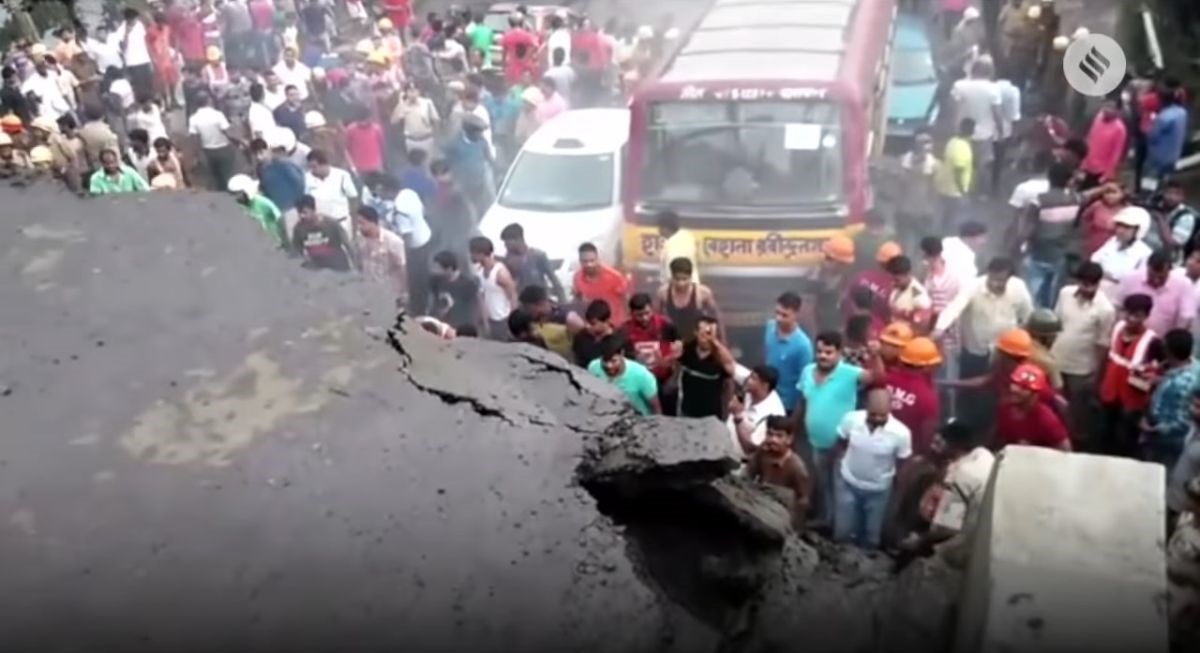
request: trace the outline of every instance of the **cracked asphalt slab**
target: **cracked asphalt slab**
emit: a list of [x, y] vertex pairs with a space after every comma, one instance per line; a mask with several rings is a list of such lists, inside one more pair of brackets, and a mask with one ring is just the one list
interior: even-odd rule
[[730, 475], [732, 446], [718, 422], [638, 418], [610, 386], [540, 349], [470, 340], [442, 342], [392, 313], [386, 293], [347, 275], [311, 272], [272, 250], [266, 234], [225, 195], [204, 193], [152, 194], [79, 200], [47, 185], [24, 189], [0, 188], [6, 223], [0, 251], [0, 572], [0, 650], [9, 651], [533, 651], [769, 651], [814, 620], [846, 626], [856, 637], [830, 630], [828, 640], [804, 638], [812, 651], [848, 651], [909, 632], [931, 652], [948, 643], [947, 615], [934, 609], [917, 632], [908, 611], [951, 593], [947, 584], [913, 584], [911, 568], [897, 578], [884, 560], [789, 532], [784, 507], [750, 482]]

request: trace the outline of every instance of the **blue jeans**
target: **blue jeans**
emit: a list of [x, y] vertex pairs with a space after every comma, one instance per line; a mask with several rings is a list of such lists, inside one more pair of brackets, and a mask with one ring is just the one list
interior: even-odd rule
[[1053, 309], [1055, 302], [1055, 292], [1061, 265], [1039, 261], [1026, 256], [1025, 263], [1025, 280], [1032, 298], [1038, 307]]
[[812, 472], [816, 495], [814, 503], [817, 520], [834, 520], [835, 515], [834, 478], [838, 473], [836, 469], [836, 460], [833, 449], [812, 449], [813, 468]]
[[834, 536], [837, 541], [855, 543], [862, 547], [874, 549], [879, 547], [884, 519], [890, 494], [890, 488], [882, 491], [867, 491], [856, 488], [845, 481], [839, 472], [836, 479], [836, 511], [834, 523]]

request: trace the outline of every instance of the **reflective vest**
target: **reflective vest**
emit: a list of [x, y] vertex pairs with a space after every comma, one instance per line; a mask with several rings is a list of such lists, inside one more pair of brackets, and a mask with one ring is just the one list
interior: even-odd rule
[[1148, 401], [1148, 394], [1152, 384], [1142, 371], [1148, 346], [1158, 337], [1152, 330], [1147, 329], [1134, 340], [1126, 343], [1121, 337], [1127, 324], [1121, 320], [1114, 329], [1108, 355], [1108, 365], [1105, 370], [1101, 391], [1101, 400], [1107, 403], [1121, 402], [1126, 408], [1137, 410], [1143, 409]]

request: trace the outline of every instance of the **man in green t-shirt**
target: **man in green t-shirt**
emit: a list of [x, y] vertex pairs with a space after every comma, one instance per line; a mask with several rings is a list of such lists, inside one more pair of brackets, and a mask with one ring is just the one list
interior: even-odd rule
[[658, 397], [657, 380], [652, 372], [639, 362], [625, 358], [625, 342], [621, 336], [609, 335], [601, 344], [601, 356], [590, 363], [587, 368], [590, 374], [615, 385], [625, 395], [636, 410], [643, 415], [662, 413]]
[[258, 192], [258, 182], [246, 175], [239, 174], [232, 177], [228, 183], [228, 190], [233, 193], [239, 204], [243, 205], [251, 216], [255, 218], [266, 232], [270, 234], [276, 245], [282, 248], [286, 248], [288, 242], [284, 222], [281, 217], [281, 213], [275, 204], [268, 198]]
[[492, 48], [495, 36], [495, 31], [484, 22], [485, 16], [483, 12], [477, 10], [473, 15], [472, 25], [467, 28], [467, 35], [471, 42], [473, 49], [480, 51], [483, 57], [484, 67], [490, 67], [492, 63]]

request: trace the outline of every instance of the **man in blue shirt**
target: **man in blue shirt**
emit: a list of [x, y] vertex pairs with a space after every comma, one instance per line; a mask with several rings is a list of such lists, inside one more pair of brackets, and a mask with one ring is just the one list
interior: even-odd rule
[[1147, 165], [1150, 176], [1160, 180], [1169, 176], [1174, 170], [1177, 162], [1182, 154], [1187, 135], [1188, 112], [1180, 103], [1177, 92], [1168, 88], [1159, 93], [1161, 108], [1153, 123], [1147, 139]]
[[411, 189], [417, 194], [426, 206], [436, 199], [437, 185], [426, 164], [428, 159], [428, 153], [420, 148], [413, 148], [407, 154], [408, 166], [403, 169], [400, 175], [400, 182], [403, 188]]
[[460, 133], [451, 138], [445, 149], [445, 158], [450, 167], [453, 177], [477, 211], [481, 213], [491, 206], [495, 192], [492, 171], [493, 159], [490, 146], [482, 136], [486, 126], [482, 120], [472, 114], [462, 117], [462, 127]]
[[813, 351], [810, 339], [798, 326], [798, 315], [802, 302], [798, 294], [788, 291], [779, 296], [775, 310], [775, 318], [767, 322], [765, 332], [765, 343], [766, 363], [777, 371], [779, 376], [777, 390], [784, 407], [789, 410], [795, 406], [799, 397], [798, 385], [802, 371], [813, 359]]
[[814, 475], [814, 489], [820, 499], [812, 504], [818, 509], [820, 519], [831, 519], [833, 515], [834, 450], [839, 440], [838, 429], [844, 417], [856, 409], [859, 391], [886, 376], [877, 343], [872, 343], [869, 370], [842, 361], [842, 335], [837, 332], [823, 332], [816, 337], [815, 362], [807, 365], [801, 374], [797, 389], [801, 395], [795, 407], [796, 432], [806, 434], [807, 449], [811, 452], [811, 465]]
[[295, 225], [298, 220], [297, 203], [306, 193], [304, 172], [298, 165], [291, 161], [283, 147], [276, 147], [271, 150], [270, 158], [259, 166], [260, 192], [273, 202], [283, 216], [289, 243]]

